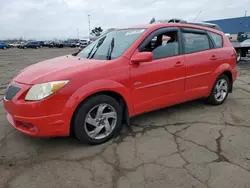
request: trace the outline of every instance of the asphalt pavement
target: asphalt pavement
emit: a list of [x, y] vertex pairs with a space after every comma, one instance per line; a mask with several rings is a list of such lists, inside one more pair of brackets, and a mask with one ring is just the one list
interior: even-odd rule
[[[90, 146], [80, 143], [72, 137], [56, 138], [35, 138], [24, 135], [13, 129], [6, 120], [4, 109], [0, 103], [0, 187], [18, 188], [42, 188], [73, 187], [90, 188], [94, 187], [103, 188], [115, 187], [122, 188], [139, 188], [143, 187], [150, 188], [195, 188], [245, 188], [250, 187], [250, 61], [245, 60], [238, 64], [240, 74], [233, 90], [224, 104], [219, 106], [211, 106], [200, 100], [193, 101], [141, 115], [132, 119], [131, 126], [124, 126], [121, 135], [104, 144], [96, 146]], [[78, 49], [54, 49], [22, 50], [16, 49], [0, 50], [0, 97], [2, 97], [5, 88], [13, 76], [26, 66], [46, 59], [71, 53]]]

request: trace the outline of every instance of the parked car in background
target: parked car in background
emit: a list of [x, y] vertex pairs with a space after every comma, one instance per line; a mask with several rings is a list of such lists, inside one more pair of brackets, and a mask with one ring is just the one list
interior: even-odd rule
[[0, 42], [0, 49], [6, 49], [10, 47], [9, 44], [2, 42]]
[[17, 46], [16, 44], [16, 47], [19, 48], [23, 45], [27, 43], [28, 42], [22, 42], [24, 41], [20, 42]]
[[9, 44], [10, 47], [13, 48], [18, 48], [16, 47], [20, 46], [21, 43], [17, 42]]
[[82, 49], [86, 47], [90, 44], [90, 40], [81, 40], [75, 45], [80, 49]]
[[48, 60], [31, 66], [21, 71], [9, 85], [2, 101], [7, 112], [7, 120], [18, 130], [29, 135], [42, 137], [61, 136], [66, 136], [72, 133], [80, 140], [92, 144], [99, 144], [108, 140], [120, 131], [124, 123], [129, 123], [129, 118], [142, 113], [200, 98], [205, 98], [213, 105], [223, 104], [227, 97], [233, 90], [233, 84], [237, 78], [236, 53], [231, 43], [222, 31], [204, 26], [185, 23], [161, 23], [140, 27], [114, 30], [99, 38], [84, 49], [75, 56], [69, 55]]
[[54, 47], [61, 48], [65, 47], [64, 46], [63, 42], [61, 41], [54, 41], [53, 44], [54, 42]]
[[28, 42], [19, 46], [20, 49], [24, 49], [31, 48], [37, 49], [41, 47], [41, 46], [40, 42], [36, 41], [30, 41], [32, 42]]
[[53, 47], [55, 46], [53, 41], [47, 41], [45, 42], [44, 43], [44, 47], [54, 48]]
[[40, 47], [44, 47], [44, 41], [36, 41], [39, 43]]
[[89, 42], [81, 42], [79, 46], [82, 48], [84, 48], [88, 46], [89, 44]]
[[76, 47], [76, 43], [75, 42], [65, 41], [63, 43], [63, 47], [68, 47], [75, 48]]

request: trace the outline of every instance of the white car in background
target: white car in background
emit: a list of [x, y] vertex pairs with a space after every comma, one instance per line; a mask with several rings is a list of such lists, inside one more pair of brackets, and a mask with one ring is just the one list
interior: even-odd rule
[[20, 46], [21, 43], [15, 42], [17, 43], [13, 43], [9, 44], [11, 48], [18, 48], [16, 47]]
[[88, 39], [82, 39], [84, 40], [80, 40], [77, 44], [76, 42], [76, 47], [80, 48], [78, 49], [83, 49], [84, 48], [90, 44], [90, 40]]

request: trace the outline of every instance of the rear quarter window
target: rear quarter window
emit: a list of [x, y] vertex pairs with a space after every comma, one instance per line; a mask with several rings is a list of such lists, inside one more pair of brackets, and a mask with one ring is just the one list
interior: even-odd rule
[[217, 49], [218, 48], [222, 48], [223, 46], [223, 39], [221, 35], [219, 34], [214, 33], [212, 32], [208, 32], [208, 33], [214, 42]]

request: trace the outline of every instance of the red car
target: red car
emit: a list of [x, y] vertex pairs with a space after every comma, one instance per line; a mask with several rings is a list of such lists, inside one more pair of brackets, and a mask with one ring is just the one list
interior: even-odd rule
[[233, 84], [237, 77], [236, 62], [236, 53], [229, 40], [221, 31], [207, 27], [181, 23], [165, 23], [138, 27], [113, 30], [92, 43], [75, 56], [71, 55], [56, 58], [32, 65], [21, 71], [9, 85], [4, 97], [3, 103], [7, 113], [7, 119], [16, 129], [26, 134], [39, 137], [66, 136], [73, 132], [79, 140], [92, 144], [97, 144], [105, 142], [119, 132], [123, 123], [129, 123], [129, 118], [142, 113], [200, 98], [206, 98], [214, 105], [222, 104], [226, 100], [228, 93], [232, 92]]

